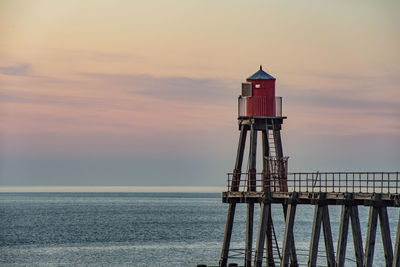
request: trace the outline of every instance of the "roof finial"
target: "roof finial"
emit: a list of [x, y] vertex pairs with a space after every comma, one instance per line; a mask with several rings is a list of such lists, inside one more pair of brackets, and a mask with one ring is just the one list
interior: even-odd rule
[[260, 65], [260, 70], [262, 70], [262, 65]]

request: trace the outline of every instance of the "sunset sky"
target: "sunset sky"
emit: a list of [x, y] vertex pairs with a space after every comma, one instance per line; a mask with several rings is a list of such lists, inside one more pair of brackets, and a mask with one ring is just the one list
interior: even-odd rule
[[78, 0], [74, 1], [39, 0], [35, 1], [0, 0], [0, 186], [223, 186], [226, 182], [226, 173], [232, 171], [238, 139], [237, 120], [237, 97], [240, 93], [240, 84], [262, 65], [264, 70], [276, 78], [276, 94], [283, 97], [283, 113], [288, 117], [283, 126], [283, 144], [291, 171], [399, 171], [400, 160], [400, 1], [393, 1], [194, 1], [153, 1], [149, 0], [121, 1]]

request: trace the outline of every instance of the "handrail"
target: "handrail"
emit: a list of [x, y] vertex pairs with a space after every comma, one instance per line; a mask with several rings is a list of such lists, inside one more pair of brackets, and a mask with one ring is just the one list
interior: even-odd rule
[[[248, 112], [249, 107], [252, 111], [251, 114], [255, 113], [259, 113], [262, 110], [266, 111], [265, 110], [268, 106], [266, 100], [266, 96], [239, 96], [238, 99], [238, 116], [241, 117], [246, 117], [249, 115]], [[275, 96], [275, 99], [273, 103], [272, 103], [274, 111], [275, 116], [280, 117], [282, 116], [282, 97], [278, 96]], [[248, 102], [250, 99], [259, 103], [260, 104], [256, 105], [259, 110], [252, 110], [256, 107], [255, 106], [254, 104], [249, 106]]]
[[[400, 172], [289, 172], [286, 177], [282, 177], [277, 173], [256, 173], [255, 180], [252, 178], [251, 183], [249, 173], [228, 173], [228, 192], [307, 192], [316, 193], [320, 192], [333, 193], [377, 193], [400, 194]], [[288, 186], [282, 187], [282, 183], [284, 183]], [[254, 178], [254, 174], [250, 175]]]

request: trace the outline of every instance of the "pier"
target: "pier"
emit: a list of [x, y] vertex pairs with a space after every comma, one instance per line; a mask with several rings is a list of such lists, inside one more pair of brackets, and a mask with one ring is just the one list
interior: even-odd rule
[[[282, 124], [286, 117], [282, 115], [282, 97], [275, 96], [275, 78], [263, 71], [261, 65], [258, 71], [246, 79], [246, 83], [242, 83], [242, 92], [238, 99], [238, 128], [240, 132], [235, 163], [233, 172], [228, 174], [227, 190], [222, 193], [222, 201], [228, 204], [228, 209], [219, 267], [234, 266], [239, 258], [245, 267], [277, 266], [286, 267], [305, 266], [316, 267], [321, 230], [324, 238], [326, 263], [318, 266], [339, 267], [346, 266], [346, 252], [349, 230], [352, 234], [355, 254], [354, 260], [357, 267], [373, 267], [375, 243], [378, 224], [382, 237], [385, 267], [400, 267], [400, 223], [398, 224], [394, 244], [391, 238], [387, 207], [400, 207], [399, 172], [313, 172], [297, 173], [288, 171], [288, 157], [284, 156], [281, 135]], [[295, 238], [293, 232], [297, 205], [307, 205], [314, 209], [314, 214], [309, 245], [307, 262], [298, 261]], [[245, 244], [243, 249], [229, 249], [237, 204], [246, 204], [246, 219]], [[281, 204], [285, 223], [282, 243], [278, 242], [271, 212], [272, 204]], [[340, 226], [337, 238], [332, 235], [329, 208], [332, 204], [341, 206]], [[368, 223], [365, 242], [363, 243], [358, 206], [369, 206]], [[256, 167], [258, 133], [261, 133], [261, 151], [262, 172], [257, 172]], [[252, 243], [255, 230], [254, 215], [256, 205], [260, 207], [255, 244]], [[248, 147], [247, 170], [242, 172], [246, 143]], [[337, 245], [335, 250], [334, 237]], [[250, 139], [246, 142], [248, 134]]]
[[[288, 173], [287, 178], [288, 191], [281, 191], [277, 183], [270, 182], [270, 188], [264, 188], [267, 181], [280, 181], [275, 174], [270, 174], [269, 180], [263, 173], [256, 173], [257, 180], [251, 184], [248, 178], [250, 173], [240, 173], [240, 179], [236, 181], [232, 180], [233, 173], [228, 174], [228, 188], [222, 195], [223, 203], [229, 203], [231, 211], [239, 203], [260, 203], [260, 218], [255, 248], [242, 253], [236, 249], [232, 251], [233, 259], [246, 259], [247, 263], [250, 257], [254, 258], [254, 266], [317, 266], [318, 246], [322, 227], [325, 247], [326, 266], [345, 266], [347, 240], [350, 221], [353, 238], [354, 250], [356, 254], [354, 258], [357, 266], [373, 266], [374, 249], [378, 219], [381, 231], [386, 266], [400, 266], [400, 253], [399, 249], [400, 237], [400, 224], [398, 224], [394, 250], [392, 244], [387, 207], [400, 207], [399, 172], [339, 172], [317, 173]], [[314, 209], [314, 216], [308, 254], [308, 262], [301, 263], [297, 261], [293, 229], [297, 205], [312, 205]], [[282, 244], [277, 244], [272, 232], [269, 237], [272, 242], [268, 242], [267, 227], [272, 227], [271, 204], [281, 204], [286, 210], [286, 220]], [[329, 205], [341, 205], [341, 214], [336, 253], [333, 242], [329, 212]], [[363, 244], [358, 210], [358, 206], [368, 206], [370, 210], [366, 241]], [[263, 245], [271, 244], [275, 251]], [[266, 265], [262, 265], [264, 259]], [[228, 231], [230, 226], [227, 222]], [[248, 264], [244, 266], [253, 266]]]

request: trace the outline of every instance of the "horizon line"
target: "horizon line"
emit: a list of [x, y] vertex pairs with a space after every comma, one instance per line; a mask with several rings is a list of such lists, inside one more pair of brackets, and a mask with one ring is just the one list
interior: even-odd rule
[[0, 193], [18, 193], [27, 192], [25, 193], [55, 192], [111, 192], [109, 193], [116, 192], [137, 192], [160, 193], [166, 192], [173, 193], [219, 193], [223, 191], [226, 191], [226, 187], [222, 186], [0, 186]]

